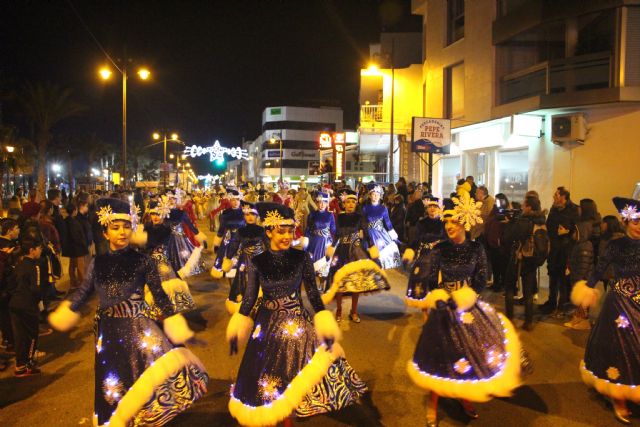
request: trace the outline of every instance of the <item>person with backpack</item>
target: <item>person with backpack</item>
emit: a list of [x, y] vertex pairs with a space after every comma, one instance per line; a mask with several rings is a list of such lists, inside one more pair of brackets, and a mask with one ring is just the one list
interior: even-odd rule
[[506, 225], [504, 235], [504, 243], [510, 250], [505, 282], [505, 301], [507, 318], [512, 319], [514, 310], [514, 297], [518, 280], [521, 280], [525, 313], [525, 322], [522, 328], [530, 332], [533, 328], [533, 302], [534, 296], [537, 291], [537, 269], [544, 264], [549, 252], [549, 237], [546, 229], [544, 213], [541, 209], [540, 200], [533, 196], [527, 196], [522, 205], [522, 214], [514, 221]]

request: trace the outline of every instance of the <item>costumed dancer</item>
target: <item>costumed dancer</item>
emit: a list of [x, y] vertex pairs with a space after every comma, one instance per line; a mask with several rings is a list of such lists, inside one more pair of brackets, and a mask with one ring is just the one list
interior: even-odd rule
[[[200, 256], [203, 248], [201, 245], [196, 247], [188, 237], [185, 231], [185, 227], [201, 242], [206, 241], [206, 236], [197, 229], [190, 220], [185, 212], [177, 207], [173, 207], [164, 222], [170, 226], [172, 232], [167, 247], [167, 255], [170, 263], [175, 272], [180, 271], [183, 267], [188, 266], [192, 275], [201, 274], [204, 270], [200, 262]], [[169, 196], [170, 204], [179, 206], [180, 202], [179, 198], [172, 202], [173, 197]]]
[[220, 216], [223, 211], [230, 208], [231, 204], [227, 196], [226, 190], [222, 187], [220, 187], [217, 194], [216, 199], [215, 207], [211, 210], [209, 214], [210, 222], [210, 231], [215, 231], [219, 229], [220, 225]]
[[346, 210], [338, 215], [335, 246], [328, 246], [326, 253], [330, 260], [330, 266], [325, 289], [325, 297], [331, 300], [335, 294], [337, 306], [336, 319], [341, 322], [342, 314], [342, 296], [351, 296], [352, 300], [349, 318], [356, 323], [362, 322], [357, 311], [359, 297], [360, 293], [369, 293], [391, 289], [385, 274], [374, 260], [378, 257], [377, 247], [372, 246], [367, 249], [367, 244], [364, 238], [366, 227], [363, 216], [356, 212], [357, 202], [357, 195], [354, 191], [347, 189], [342, 192], [343, 204]]
[[383, 195], [383, 187], [374, 183], [367, 184], [369, 196], [369, 202], [364, 204], [362, 208], [362, 215], [366, 218], [369, 244], [378, 248], [379, 254], [378, 262], [383, 269], [390, 269], [400, 267], [402, 263], [398, 247], [396, 243], [398, 236], [392, 225], [387, 208], [380, 201]]
[[[233, 267], [233, 256], [237, 253], [240, 242], [238, 233], [239, 229], [245, 226], [244, 213], [241, 206], [241, 194], [238, 190], [232, 189], [228, 189], [227, 196], [230, 202], [230, 207], [224, 210], [220, 216], [220, 225], [214, 240], [213, 246], [216, 253], [216, 259], [214, 263], [213, 269], [228, 273]], [[212, 270], [212, 277], [218, 274]]]
[[[246, 292], [248, 271], [247, 267], [252, 257], [263, 252], [267, 245], [266, 238], [263, 227], [258, 224], [259, 214], [254, 204], [242, 201], [242, 208], [244, 215], [245, 226], [239, 228], [238, 235], [240, 242], [237, 251], [232, 257], [232, 261], [235, 266], [235, 274], [232, 281], [228, 298], [225, 303], [226, 308], [230, 315], [238, 311], [241, 302], [243, 297]], [[225, 271], [212, 269], [212, 275], [216, 280], [224, 277]]]
[[[231, 345], [232, 354], [236, 352], [239, 342], [249, 339], [239, 370], [236, 382], [232, 387], [229, 408], [231, 414], [243, 426], [264, 426], [275, 425], [293, 414], [304, 417], [338, 410], [357, 401], [366, 390], [366, 386], [347, 362], [338, 341], [341, 337], [341, 332], [331, 312], [327, 311], [315, 284], [313, 265], [308, 254], [303, 251], [291, 248], [295, 224], [293, 210], [283, 205], [272, 203], [257, 203], [269, 242], [269, 248], [261, 254], [254, 256], [249, 263], [247, 288], [239, 312], [232, 316], [227, 329], [227, 338]], [[301, 291], [302, 285], [315, 313], [313, 319], [302, 303]], [[259, 289], [263, 291], [263, 300], [257, 310], [255, 321], [249, 316], [258, 297]]]
[[[206, 393], [208, 376], [200, 360], [182, 345], [194, 335], [180, 314], [174, 314], [169, 299], [162, 289], [157, 267], [150, 257], [134, 250], [129, 245], [134, 219], [128, 203], [121, 200], [104, 198], [97, 201], [99, 221], [109, 244], [109, 252], [95, 257], [89, 265], [85, 281], [71, 299], [63, 302], [49, 318], [51, 325], [61, 331], [70, 330], [80, 317], [79, 311], [96, 291], [99, 296], [99, 305], [96, 317], [94, 426], [122, 427], [132, 425], [164, 425]], [[164, 332], [154, 318], [148, 316], [149, 308], [143, 297], [145, 283], [149, 288], [163, 316]]]
[[510, 321], [487, 303], [478, 299], [478, 294], [487, 283], [487, 262], [483, 245], [470, 240], [467, 235], [472, 226], [481, 220], [479, 207], [482, 202], [474, 202], [467, 194], [453, 199], [455, 206], [453, 210], [445, 210], [442, 215], [448, 240], [438, 245], [428, 254], [426, 262], [429, 292], [417, 306], [428, 310], [428, 317], [423, 327], [412, 359], [408, 363], [408, 374], [415, 384], [431, 393], [427, 410], [427, 427], [437, 426], [437, 406], [439, 397], [460, 399], [464, 412], [472, 419], [479, 418], [471, 402], [485, 402], [496, 396], [509, 396], [520, 383], [521, 349], [519, 339]]
[[327, 277], [330, 266], [326, 258], [326, 254], [327, 248], [333, 244], [333, 237], [336, 233], [336, 226], [333, 214], [327, 210], [330, 198], [329, 193], [318, 192], [315, 196], [315, 200], [317, 209], [309, 214], [303, 240], [303, 246], [310, 255], [317, 275], [322, 278]]
[[[183, 231], [194, 247], [198, 247], [202, 245], [206, 248], [207, 247], [205, 234], [200, 232], [197, 227], [197, 218], [195, 212], [195, 204], [190, 196], [180, 189], [176, 189], [176, 204], [185, 214], [183, 217]], [[182, 203], [178, 203], [178, 201], [182, 201]]]
[[416, 222], [416, 229], [414, 241], [410, 245], [403, 254], [403, 260], [409, 267], [410, 274], [405, 299], [407, 306], [416, 306], [418, 302], [424, 299], [429, 289], [429, 283], [427, 256], [436, 244], [446, 239], [446, 234], [444, 229], [444, 225], [440, 217], [440, 207], [438, 198], [425, 193], [421, 199], [426, 206], [427, 215]]
[[611, 266], [615, 283], [605, 297], [598, 319], [591, 331], [580, 367], [582, 378], [585, 383], [612, 400], [615, 417], [624, 424], [630, 424], [630, 413], [627, 407], [627, 401], [640, 402], [640, 345], [639, 333], [640, 329], [640, 201], [616, 196], [613, 201], [626, 228], [626, 236], [610, 241], [588, 281], [578, 281], [574, 286], [571, 296], [572, 301], [575, 305], [586, 309], [595, 305], [599, 298], [599, 293], [594, 287]]

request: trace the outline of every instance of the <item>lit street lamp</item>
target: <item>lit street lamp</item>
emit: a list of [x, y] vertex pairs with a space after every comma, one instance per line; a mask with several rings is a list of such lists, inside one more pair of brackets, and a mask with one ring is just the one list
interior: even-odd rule
[[[179, 135], [174, 132], [169, 135], [165, 132], [160, 133], [155, 131], [152, 135], [152, 138], [157, 141], [162, 139], [163, 145], [163, 169], [161, 171], [163, 178], [163, 187], [167, 188], [166, 187], [166, 176], [168, 171], [166, 170], [167, 166], [167, 141], [170, 141], [185, 145], [185, 143], [179, 139]], [[171, 154], [169, 158], [173, 159], [173, 154]]]
[[[126, 166], [127, 160], [126, 150], [127, 142], [127, 132], [126, 128], [127, 114], [127, 81], [128, 77], [126, 65], [126, 61], [123, 61], [124, 64], [119, 67], [114, 63], [113, 64], [115, 68], [119, 71], [122, 77], [122, 181], [126, 188], [127, 182]], [[100, 77], [105, 81], [110, 79], [113, 73], [110, 68], [105, 66], [99, 70]], [[151, 74], [147, 68], [140, 68], [137, 73], [141, 80], [148, 80]]]
[[279, 143], [279, 153], [280, 179], [280, 183], [284, 182], [283, 181], [283, 152], [282, 139], [281, 137], [277, 137], [277, 138], [272, 136], [269, 141], [270, 145], [271, 144]]

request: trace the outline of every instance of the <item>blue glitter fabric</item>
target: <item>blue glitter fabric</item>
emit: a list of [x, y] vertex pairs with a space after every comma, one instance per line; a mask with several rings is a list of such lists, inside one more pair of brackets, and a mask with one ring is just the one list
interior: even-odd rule
[[235, 302], [239, 302], [246, 291], [248, 276], [248, 265], [252, 257], [261, 253], [265, 250], [267, 243], [263, 227], [253, 224], [248, 224], [239, 229], [238, 235], [240, 239], [239, 247], [236, 253], [232, 258], [236, 258], [236, 273], [231, 285], [228, 300]]
[[[170, 216], [164, 221], [171, 229], [171, 234], [167, 246], [167, 256], [172, 267], [177, 272], [185, 265], [194, 249], [194, 246], [184, 232], [184, 225], [192, 227], [192, 225], [186, 214], [182, 211], [178, 209], [172, 209]], [[192, 269], [191, 274], [195, 276], [203, 272], [205, 270], [200, 262], [199, 264]], [[190, 230], [197, 235], [197, 229]]]
[[220, 225], [216, 235], [223, 240], [222, 242], [217, 250], [214, 265], [215, 269], [220, 269], [224, 258], [231, 259], [237, 252], [240, 244], [239, 229], [245, 226], [244, 214], [242, 208], [233, 209], [229, 208], [224, 210], [220, 216]]
[[[315, 263], [325, 257], [327, 247], [333, 244], [333, 237], [336, 233], [336, 225], [333, 213], [326, 211], [315, 211], [310, 213], [307, 222], [307, 227], [305, 231], [305, 236], [310, 240], [306, 250], [311, 256], [312, 262]], [[315, 271], [322, 276], [326, 276], [329, 271]]]
[[631, 398], [634, 393], [625, 386], [637, 387], [640, 383], [640, 242], [625, 236], [609, 243], [594, 272], [588, 281], [588, 285], [592, 287], [602, 278], [605, 271], [611, 266], [616, 282], [606, 296], [596, 323], [592, 329], [585, 351], [583, 371], [583, 377], [587, 383], [593, 383], [597, 378], [614, 387], [596, 387], [602, 394], [608, 394], [608, 390], [617, 388], [628, 390], [627, 398]]
[[370, 203], [366, 203], [362, 208], [362, 214], [366, 220], [369, 245], [377, 247], [380, 255], [378, 261], [382, 269], [390, 269], [399, 267], [402, 265], [400, 253], [397, 245], [389, 234], [393, 227], [389, 217], [387, 208], [381, 204], [374, 205]]
[[[253, 407], [265, 406], [281, 396], [291, 382], [311, 359], [318, 345], [311, 317], [301, 300], [301, 288], [304, 283], [306, 294], [315, 312], [323, 310], [324, 306], [315, 284], [315, 277], [310, 257], [307, 253], [295, 249], [279, 252], [269, 250], [252, 258], [248, 268], [248, 282], [247, 291], [240, 307], [240, 313], [248, 317], [256, 301], [259, 287], [263, 289], [263, 299], [256, 313], [254, 327], [245, 351], [231, 397]], [[357, 376], [345, 359], [340, 358], [330, 368], [322, 383], [309, 388], [307, 396], [297, 412], [298, 416], [308, 416], [340, 409], [355, 402], [366, 389], [365, 385]]]
[[432, 244], [446, 238], [443, 222], [438, 218], [432, 218], [426, 217], [419, 220], [416, 227], [415, 239], [410, 246], [415, 252], [415, 257], [409, 268], [410, 274], [407, 288], [406, 297], [419, 300], [425, 297], [429, 289], [428, 279], [427, 256], [431, 250]]
[[[95, 390], [95, 412], [100, 426], [107, 423], [121, 400], [140, 376], [158, 360], [176, 348], [167, 338], [154, 319], [149, 306], [144, 300], [144, 285], [147, 284], [163, 316], [173, 315], [170, 301], [162, 289], [156, 266], [148, 256], [127, 248], [119, 251], [97, 256], [89, 266], [87, 275], [81, 287], [71, 298], [71, 308], [75, 311], [79, 310], [93, 293], [97, 292], [100, 299], [96, 317]], [[140, 409], [132, 422], [136, 425], [163, 425], [189, 406], [197, 399], [205, 394], [208, 376], [197, 364], [189, 363], [173, 373], [167, 372], [167, 376], [155, 390], [152, 396]]]

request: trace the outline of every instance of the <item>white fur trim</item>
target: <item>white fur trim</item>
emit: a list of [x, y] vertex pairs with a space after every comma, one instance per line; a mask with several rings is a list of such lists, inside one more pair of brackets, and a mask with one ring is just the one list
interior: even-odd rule
[[333, 363], [343, 352], [338, 344], [334, 343], [332, 351], [328, 352], [324, 344], [319, 346], [311, 359], [293, 379], [280, 397], [267, 404], [255, 407], [245, 404], [231, 395], [228, 408], [232, 416], [237, 420], [240, 425], [252, 427], [274, 426], [289, 416], [300, 404], [306, 395], [318, 384], [322, 381]]
[[417, 302], [413, 305], [419, 308], [426, 309], [435, 309], [437, 306], [437, 302], [440, 301], [447, 302], [450, 297], [449, 293], [443, 289], [434, 289], [426, 295], [424, 299], [420, 300], [412, 300]]
[[402, 256], [403, 261], [410, 263], [414, 260], [415, 256], [415, 252], [413, 249], [409, 248], [407, 248], [404, 252]]
[[379, 257], [379, 250], [377, 246], [370, 246], [368, 250], [369, 256], [373, 259], [378, 259]]
[[238, 312], [235, 312], [232, 316], [228, 323], [226, 331], [226, 335], [227, 341], [231, 341], [231, 339], [236, 338], [238, 339], [238, 343], [239, 345], [247, 341], [249, 336], [253, 329], [254, 323], [252, 317], [245, 316]]
[[230, 271], [233, 266], [233, 262], [231, 259], [224, 257], [221, 266], [221, 270], [225, 272], [226, 272]]
[[184, 266], [178, 271], [178, 276], [183, 279], [190, 277], [200, 260], [201, 255], [203, 248], [202, 246], [198, 247], [195, 247]]
[[308, 246], [309, 242], [309, 238], [305, 236], [301, 238], [301, 245], [304, 250], [306, 250]]
[[[151, 398], [155, 390], [159, 387], [169, 378], [188, 365], [195, 365], [204, 373], [206, 371], [201, 361], [190, 351], [183, 347], [178, 347], [169, 351], [157, 359], [148, 367], [144, 371], [122, 398], [107, 424], [111, 427], [125, 427], [132, 421], [142, 408]], [[206, 393], [205, 389], [202, 394]]]
[[202, 244], [207, 241], [207, 237], [205, 233], [201, 231], [195, 236], [196, 241], [197, 241], [201, 244]]
[[59, 331], [68, 331], [77, 324], [80, 319], [80, 314], [71, 310], [71, 303], [69, 300], [65, 300], [59, 305], [55, 311], [48, 316], [48, 320], [50, 325], [55, 329]]
[[225, 302], [225, 307], [228, 314], [232, 315], [238, 312], [240, 307], [240, 303], [239, 302], [235, 302], [228, 299], [226, 299]]
[[393, 229], [392, 229], [388, 231], [389, 236], [394, 240], [396, 240], [398, 239], [398, 235], [396, 231]]
[[469, 286], [466, 285], [461, 288], [452, 292], [451, 297], [455, 302], [457, 306], [457, 309], [459, 312], [467, 310], [474, 306], [478, 298], [478, 294]]
[[176, 278], [171, 280], [162, 281], [161, 285], [165, 293], [173, 300], [175, 293], [182, 293], [187, 294], [191, 296], [188, 284], [183, 280]]
[[317, 338], [321, 342], [329, 339], [334, 341], [338, 341], [342, 338], [342, 334], [338, 324], [332, 312], [326, 309], [317, 312], [314, 316], [313, 321]]
[[194, 336], [194, 332], [189, 328], [185, 318], [180, 314], [176, 314], [165, 319], [164, 318], [163, 327], [165, 333], [171, 342], [175, 344], [183, 344]]
[[142, 226], [138, 226], [135, 231], [131, 234], [130, 241], [131, 244], [139, 247], [143, 247], [146, 245], [148, 236], [146, 232], [144, 230]]
[[580, 371], [583, 382], [588, 385], [596, 389], [599, 393], [611, 398], [621, 400], [630, 400], [637, 403], [640, 402], [640, 387], [634, 385], [630, 385], [614, 383], [608, 380], [600, 378], [586, 368], [584, 361], [583, 359], [580, 363]]
[[502, 370], [492, 377], [483, 380], [465, 381], [457, 381], [431, 375], [421, 371], [417, 365], [410, 359], [407, 365], [407, 370], [410, 378], [419, 387], [436, 393], [442, 397], [463, 399], [475, 402], [486, 402], [495, 396], [500, 397], [508, 397], [520, 384], [521, 354], [520, 340], [511, 322], [500, 313], [496, 313], [499, 318], [504, 329], [505, 339], [506, 360]]
[[335, 247], [331, 245], [328, 245], [325, 251], [325, 256], [329, 258], [331, 258], [333, 255], [335, 251]]
[[588, 287], [586, 280], [580, 280], [574, 284], [571, 294], [571, 302], [577, 306], [585, 308], [592, 307], [596, 305], [600, 296], [600, 291], [594, 288]]
[[223, 276], [224, 278], [224, 272], [220, 270], [218, 270], [214, 267], [213, 267], [210, 272], [212, 278], [217, 279], [221, 279]]
[[213, 241], [213, 246], [215, 247], [219, 247], [222, 242], [223, 238], [215, 234]]

